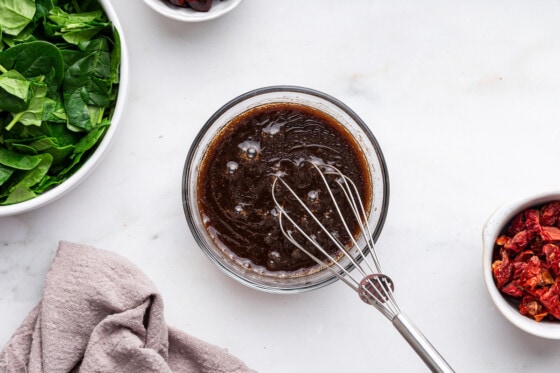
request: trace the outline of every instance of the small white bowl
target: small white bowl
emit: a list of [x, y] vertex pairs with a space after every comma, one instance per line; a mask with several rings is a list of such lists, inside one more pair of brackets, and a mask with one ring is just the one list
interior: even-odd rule
[[165, 0], [143, 0], [147, 5], [157, 12], [169, 18], [180, 21], [187, 22], [201, 22], [211, 20], [220, 17], [234, 9], [243, 1], [241, 0], [213, 0], [211, 9], [207, 12], [203, 12], [197, 11], [191, 8], [185, 8], [176, 6], [171, 4]]
[[120, 120], [125, 108], [128, 95], [129, 75], [129, 62], [127, 50], [127, 46], [120, 22], [109, 0], [99, 0], [107, 16], [119, 34], [121, 46], [120, 77], [118, 96], [113, 114], [111, 118], [111, 124], [94, 151], [83, 165], [64, 182], [34, 198], [26, 201], [10, 205], [0, 206], [0, 217], [15, 215], [30, 211], [46, 205], [56, 200], [69, 192], [85, 179], [98, 165], [107, 152], [112, 143], [119, 125]]
[[507, 224], [520, 212], [528, 208], [541, 205], [547, 202], [556, 200], [560, 200], [560, 192], [545, 192], [506, 203], [495, 210], [485, 224], [483, 228], [483, 274], [486, 287], [491, 299], [503, 316], [513, 324], [528, 333], [541, 337], [551, 339], [560, 339], [560, 321], [556, 322], [543, 320], [538, 322], [525, 316], [521, 315], [517, 307], [509, 302], [500, 292], [495, 284], [491, 268], [493, 254], [496, 238], [500, 235]]

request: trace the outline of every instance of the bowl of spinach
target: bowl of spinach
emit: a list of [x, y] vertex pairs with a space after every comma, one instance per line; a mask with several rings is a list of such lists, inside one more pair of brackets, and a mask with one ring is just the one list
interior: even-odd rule
[[112, 141], [125, 106], [128, 81], [128, 61], [123, 37], [118, 19], [108, 0], [0, 0], [0, 217], [33, 210], [57, 199], [79, 184], [100, 162]]

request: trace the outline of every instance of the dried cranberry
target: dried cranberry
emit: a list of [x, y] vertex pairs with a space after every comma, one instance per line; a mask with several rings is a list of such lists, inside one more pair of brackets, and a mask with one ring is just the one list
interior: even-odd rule
[[205, 12], [209, 11], [212, 6], [212, 0], [186, 0], [189, 6], [195, 10], [203, 12]]
[[187, 7], [186, 0], [169, 0], [170, 3], [177, 6], [183, 7]]

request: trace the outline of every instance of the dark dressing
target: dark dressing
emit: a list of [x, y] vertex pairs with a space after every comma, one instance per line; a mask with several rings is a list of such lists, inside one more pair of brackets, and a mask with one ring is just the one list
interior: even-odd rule
[[[250, 110], [232, 121], [218, 134], [209, 147], [201, 165], [198, 184], [199, 208], [205, 227], [221, 250], [247, 268], [274, 275], [295, 276], [309, 272], [316, 267], [316, 263], [283, 236], [278, 221], [278, 211], [275, 207], [271, 194], [272, 183], [276, 174], [282, 176], [302, 198], [306, 200], [331, 231], [346, 245], [350, 240], [339, 220], [330, 218], [333, 214], [333, 205], [317, 172], [312, 170], [309, 161], [333, 165], [354, 181], [367, 208], [371, 202], [371, 185], [366, 159], [352, 136], [333, 118], [315, 109], [297, 104], [283, 103], [261, 106]], [[293, 201], [282, 187], [277, 187], [277, 195], [291, 215], [298, 218], [298, 224], [311, 234], [331, 253], [339, 251], [324, 234]], [[342, 202], [341, 207], [348, 221], [352, 221], [348, 206]], [[351, 232], [357, 233], [357, 224], [351, 224]], [[304, 243], [305, 239], [296, 235], [298, 242]], [[317, 252], [313, 245], [305, 245], [312, 251]], [[337, 200], [344, 200], [343, 195], [338, 195]]]

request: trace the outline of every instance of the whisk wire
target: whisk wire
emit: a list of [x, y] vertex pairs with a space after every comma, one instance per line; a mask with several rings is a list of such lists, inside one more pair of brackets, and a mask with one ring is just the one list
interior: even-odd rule
[[[350, 228], [345, 218], [330, 186], [324, 174], [334, 175], [338, 177], [336, 182], [340, 186], [342, 191], [346, 197], [352, 212], [362, 232], [363, 230], [364, 219], [367, 222], [365, 211], [362, 206], [363, 215], [361, 215], [351, 189], [350, 184], [355, 187], [355, 184], [348, 178], [344, 175], [334, 166], [325, 166], [327, 167], [325, 172], [321, 172], [320, 166], [312, 162], [312, 166], [317, 170], [324, 184], [336, 210], [340, 220], [350, 239], [353, 247], [359, 251], [360, 256], [364, 257], [364, 253], [355, 238], [355, 235]], [[352, 263], [364, 277], [368, 274], [355, 259], [352, 255], [348, 255], [348, 257]], [[354, 192], [358, 193], [357, 188]], [[347, 252], [343, 249], [343, 253]]]
[[[325, 257], [330, 258], [330, 256], [322, 246], [314, 239], [305, 232], [285, 210], [282, 204], [281, 205], [278, 201], [274, 192], [272, 196], [279, 214], [279, 226], [285, 236], [293, 244], [321, 266], [327, 268], [346, 284], [358, 292], [359, 282], [355, 278], [351, 276], [349, 271], [336, 260], [329, 260], [340, 270], [337, 271], [309, 251], [294, 238], [292, 232], [286, 229], [283, 222], [283, 218], [286, 218], [297, 231], [308, 241], [322, 253]], [[314, 220], [318, 225], [326, 234], [337, 247], [340, 251], [345, 252], [344, 246], [321, 222], [305, 203], [301, 199], [296, 198], [300, 205]], [[276, 177], [273, 182], [273, 191], [275, 190], [277, 181], [280, 181], [287, 190], [293, 195], [297, 196], [291, 187], [280, 177]], [[342, 272], [347, 276], [341, 276]], [[354, 263], [355, 261], [352, 257]]]
[[[299, 198], [294, 190], [280, 177], [274, 177], [272, 189], [272, 196], [279, 214], [279, 225], [286, 238], [294, 245], [321, 266], [326, 268], [338, 278], [358, 293], [361, 289], [367, 295], [368, 301], [363, 298], [365, 302], [377, 307], [389, 320], [394, 313], [393, 309], [384, 309], [384, 302], [377, 299], [392, 299], [392, 293], [387, 291], [388, 286], [372, 286], [371, 289], [377, 289], [377, 293], [372, 293], [361, 284], [361, 279], [367, 277], [368, 273], [381, 273], [380, 265], [373, 249], [372, 236], [366, 213], [357, 188], [354, 182], [335, 167], [330, 165], [320, 165], [311, 161], [312, 166], [316, 169], [324, 185], [336, 211], [340, 221], [348, 235], [354, 249], [358, 251], [356, 257], [348, 253], [348, 249], [329, 231], [303, 200]], [[339, 251], [350, 260], [352, 266], [358, 270], [362, 277], [357, 278], [336, 260], [329, 260], [338, 270], [327, 264], [309, 251], [294, 238], [291, 230], [285, 228], [283, 221], [285, 217], [297, 231], [326, 257], [330, 259], [330, 255], [326, 251], [316, 240], [305, 232], [296, 222], [277, 199], [274, 192], [279, 181], [293, 197], [296, 201], [336, 246]], [[365, 251], [358, 243], [343, 214], [339, 204], [325, 175], [333, 175], [337, 177], [336, 183], [340, 188], [346, 198], [361, 232], [366, 232], [366, 245], [370, 252], [373, 262], [373, 266], [367, 259]], [[362, 267], [363, 263], [369, 268], [368, 272]], [[379, 289], [385, 289], [384, 294], [379, 293]], [[371, 277], [368, 281], [374, 281]], [[382, 281], [388, 281], [385, 277]], [[325, 168], [324, 172], [321, 167]], [[356, 259], [360, 258], [361, 262]]]
[[[361, 200], [357, 186], [351, 179], [335, 167], [330, 165], [325, 167], [325, 171], [321, 172], [321, 166], [312, 162], [313, 167], [317, 170], [326, 188], [342, 222], [350, 237], [354, 248], [358, 251], [361, 262], [355, 260], [353, 256], [345, 252], [345, 255], [350, 258], [353, 264], [363, 276], [358, 291], [363, 301], [375, 307], [386, 317], [390, 320], [401, 311], [393, 296], [394, 284], [387, 275], [376, 275], [382, 273], [381, 266], [374, 249], [373, 240], [373, 232], [370, 228], [364, 206]], [[366, 246], [369, 250], [371, 260], [373, 264], [370, 263], [364, 249], [360, 246], [351, 232], [325, 176], [326, 174], [338, 176], [336, 182], [345, 196], [350, 206], [355, 219], [366, 241]], [[371, 275], [362, 268], [363, 265], [367, 266]]]
[[[281, 230], [291, 243], [301, 250], [322, 267], [328, 268], [330, 272], [336, 276], [340, 280], [347, 285], [356, 291], [358, 291], [359, 287], [359, 283], [355, 280], [345, 268], [335, 261], [334, 263], [339, 269], [339, 271], [334, 270], [331, 266], [326, 265], [321, 259], [314, 255], [301, 245], [300, 245], [298, 241], [294, 239], [291, 232], [287, 231], [281, 225]], [[287, 216], [283, 214], [278, 218], [281, 220], [283, 216]], [[311, 238], [308, 239], [311, 240]]]
[[[433, 372], [450, 373], [455, 372], [444, 359], [416, 327], [401, 311], [393, 295], [394, 285], [391, 279], [381, 271], [381, 267], [374, 248], [373, 233], [368, 222], [368, 218], [357, 187], [353, 181], [333, 166], [309, 161], [319, 174], [332, 201], [341, 223], [349, 237], [350, 243], [343, 243], [332, 233], [327, 228], [290, 186], [283, 180], [282, 176], [276, 176], [273, 181], [272, 188], [272, 196], [277, 210], [280, 229], [289, 242], [309, 256], [313, 260], [322, 267], [327, 269], [344, 283], [357, 292], [362, 301], [373, 306], [389, 320], [419, 356]], [[345, 268], [337, 258], [333, 258], [312, 235], [308, 234], [290, 215], [276, 196], [276, 192], [278, 181], [293, 196], [295, 200], [313, 220], [335, 246], [351, 262]], [[343, 193], [365, 241], [364, 249], [357, 241], [354, 233], [350, 228], [330, 185], [325, 175], [332, 175], [337, 176], [336, 182]], [[319, 258], [311, 252], [293, 236], [294, 228], [303, 238], [314, 246], [327, 260]], [[350, 273], [354, 267], [363, 276], [359, 279]], [[293, 229], [288, 229], [285, 225], [285, 220], [289, 221]], [[350, 253], [351, 249], [357, 251], [356, 256]], [[366, 248], [369, 252], [372, 264], [368, 259]]]
[[[364, 232], [365, 244], [369, 251], [371, 260], [373, 261], [373, 267], [369, 262], [362, 247], [355, 240], [354, 235], [350, 234], [353, 245], [357, 249], [365, 264], [371, 272], [378, 273], [382, 272], [380, 263], [375, 252], [373, 245], [373, 231], [370, 226], [364, 206], [361, 200], [357, 186], [350, 178], [343, 174], [340, 170], [333, 166], [328, 166], [328, 170], [323, 173], [317, 164], [312, 163], [321, 176], [333, 202], [338, 207], [338, 205], [330, 187], [329, 186], [324, 174], [329, 174], [338, 176], [337, 183], [341, 188], [352, 210], [354, 217], [360, 228], [361, 232]], [[339, 215], [346, 228], [347, 226], [346, 221], [338, 208]], [[356, 266], [361, 269], [360, 263]], [[365, 276], [367, 275], [362, 270], [361, 272]]]

